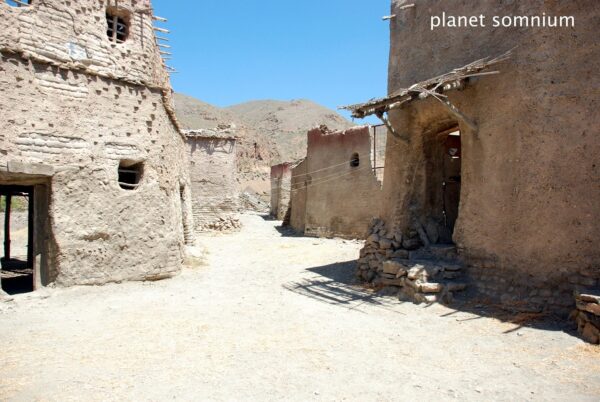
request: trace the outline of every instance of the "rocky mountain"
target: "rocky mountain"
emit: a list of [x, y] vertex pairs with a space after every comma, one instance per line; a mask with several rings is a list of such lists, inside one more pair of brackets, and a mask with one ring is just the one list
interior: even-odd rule
[[238, 168], [240, 172], [240, 184], [244, 190], [246, 186], [259, 193], [269, 192], [270, 187], [269, 180], [270, 166], [278, 163], [300, 159], [306, 155], [306, 134], [309, 129], [323, 124], [334, 130], [352, 127], [352, 123], [334, 111], [308, 100], [277, 101], [273, 100], [262, 100], [252, 101], [224, 108], [219, 108], [184, 94], [175, 94], [174, 99], [177, 116], [184, 127], [189, 129], [214, 128], [221, 124], [235, 124], [240, 138], [237, 145]]

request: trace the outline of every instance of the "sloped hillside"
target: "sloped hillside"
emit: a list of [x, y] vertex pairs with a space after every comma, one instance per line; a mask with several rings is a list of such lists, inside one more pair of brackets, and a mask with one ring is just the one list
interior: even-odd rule
[[296, 160], [306, 156], [306, 134], [309, 129], [323, 124], [332, 129], [344, 129], [354, 125], [334, 111], [308, 100], [277, 101], [273, 100], [261, 100], [248, 102], [224, 108], [219, 108], [184, 94], [175, 94], [174, 98], [177, 115], [184, 127], [189, 129], [206, 128], [214, 128], [220, 124], [235, 124], [240, 138], [238, 142], [238, 168], [240, 172], [240, 183], [243, 191], [246, 186], [259, 193], [269, 192], [269, 174], [271, 165], [286, 161]]

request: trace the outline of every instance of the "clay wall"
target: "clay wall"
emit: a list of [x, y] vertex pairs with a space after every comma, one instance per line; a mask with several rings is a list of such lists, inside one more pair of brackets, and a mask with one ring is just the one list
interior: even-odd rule
[[193, 200], [192, 204], [195, 228], [200, 231], [216, 229], [221, 229], [221, 224], [226, 225], [237, 220], [236, 216], [239, 210], [239, 193], [236, 178], [236, 139], [232, 137], [226, 138], [187, 135], [187, 141], [189, 154], [191, 187]]
[[[107, 8], [115, 6], [115, 2], [107, 0], [91, 0], [77, 1], [47, 0], [40, 2], [34, 0], [30, 6], [22, 7], [12, 7], [4, 2], [0, 2], [0, 12], [2, 16], [0, 23], [0, 50], [4, 53], [15, 53], [38, 61], [70, 68], [84, 70], [91, 74], [138, 83], [153, 87], [170, 88], [169, 78], [164, 68], [155, 41], [150, 0], [118, 0], [118, 10], [121, 15], [125, 15], [129, 22], [129, 35], [124, 43], [115, 43], [108, 40], [106, 14]], [[53, 85], [60, 86], [60, 81]]]
[[[571, 295], [574, 286], [596, 286], [600, 275], [600, 186], [600, 169], [597, 162], [600, 146], [597, 129], [600, 125], [595, 92], [599, 84], [597, 73], [600, 47], [595, 29], [600, 18], [600, 10], [593, 1], [555, 2], [454, 2], [450, 3], [431, 0], [393, 1], [391, 14], [398, 15], [391, 22], [391, 46], [389, 70], [389, 94], [484, 57], [495, 57], [515, 47], [511, 59], [494, 67], [501, 74], [472, 79], [464, 90], [448, 92], [449, 100], [464, 114], [477, 123], [476, 131], [470, 128], [436, 100], [415, 101], [407, 107], [390, 112], [391, 122], [397, 130], [410, 136], [410, 143], [399, 142], [388, 134], [383, 215], [389, 227], [405, 230], [415, 217], [427, 220], [425, 140], [428, 136], [458, 123], [462, 134], [462, 164], [459, 214], [453, 237], [479, 290], [488, 295], [500, 297], [505, 301], [527, 300], [554, 308], [566, 307], [574, 302]], [[444, 11], [457, 15], [521, 15], [542, 14], [575, 16], [575, 28], [446, 28], [430, 29], [430, 15], [440, 15]], [[405, 3], [416, 3], [413, 8], [399, 9]]]
[[[371, 140], [370, 127], [356, 127], [342, 132], [330, 132], [317, 128], [308, 132], [307, 156], [303, 164], [293, 170], [292, 176], [296, 178], [292, 193], [292, 216], [302, 213], [294, 210], [298, 206], [305, 205], [304, 222], [304, 233], [313, 236], [353, 238], [362, 238], [367, 232], [369, 223], [373, 217], [378, 217], [380, 212], [381, 186], [377, 180], [371, 164]], [[351, 166], [352, 155], [358, 155], [358, 166]], [[293, 220], [299, 225], [295, 228], [300, 230], [302, 220]]]
[[305, 229], [307, 184], [307, 170], [306, 168], [307, 164], [306, 159], [293, 168], [291, 176], [291, 193], [290, 204], [291, 208], [290, 219], [290, 224], [298, 233], [304, 233]]
[[[148, 1], [119, 1], [119, 6], [132, 12], [131, 35], [124, 44], [112, 44], [106, 37], [105, 1], [66, 2], [49, 0], [18, 9], [0, 3], [0, 114], [6, 118], [0, 119], [0, 180], [2, 184], [27, 182], [43, 173], [42, 185], [47, 192], [48, 221], [45, 236], [47, 270], [42, 273], [44, 285], [53, 282], [59, 285], [98, 284], [128, 280], [159, 279], [180, 271], [185, 241], [192, 241], [188, 165], [183, 139], [169, 111], [167, 76], [159, 59], [151, 26]], [[138, 188], [125, 190], [119, 184], [119, 164], [139, 163], [143, 166]]]
[[288, 212], [290, 205], [290, 194], [292, 170], [293, 163], [286, 162], [281, 164], [275, 165], [271, 167], [271, 172], [270, 176], [271, 182], [271, 197], [270, 212], [272, 216], [279, 220], [284, 220]]

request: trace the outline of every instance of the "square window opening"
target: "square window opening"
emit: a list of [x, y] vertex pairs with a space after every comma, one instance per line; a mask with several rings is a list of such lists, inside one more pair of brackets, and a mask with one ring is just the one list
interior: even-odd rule
[[129, 36], [130, 28], [130, 18], [128, 12], [120, 9], [112, 8], [108, 8], [106, 12], [107, 30], [107, 36], [110, 41], [116, 43], [122, 43], [126, 41]]
[[125, 190], [132, 190], [137, 189], [139, 185], [143, 174], [143, 163], [129, 163], [126, 161], [122, 161], [119, 166], [118, 171], [118, 182], [120, 187]]

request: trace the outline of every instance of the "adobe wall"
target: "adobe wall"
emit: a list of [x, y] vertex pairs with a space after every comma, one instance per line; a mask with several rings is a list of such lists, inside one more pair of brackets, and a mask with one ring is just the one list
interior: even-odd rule
[[[373, 217], [378, 217], [380, 213], [381, 187], [373, 171], [370, 158], [372, 146], [369, 126], [350, 128], [342, 132], [332, 132], [317, 128], [308, 132], [307, 156], [302, 167], [307, 173], [302, 177], [298, 177], [300, 186], [295, 186], [292, 201], [292, 212], [301, 201], [295, 201], [304, 193], [295, 191], [303, 188], [305, 192], [305, 207], [304, 230], [306, 235], [329, 237], [362, 238], [367, 232], [369, 223]], [[359, 166], [353, 168], [350, 163], [352, 156], [355, 152], [359, 157]]]
[[16, 53], [28, 58], [34, 58], [39, 61], [74, 69], [80, 69], [92, 74], [153, 87], [170, 88], [169, 77], [164, 68], [155, 41], [150, 0], [118, 0], [119, 10], [130, 15], [131, 25], [129, 37], [124, 43], [118, 44], [111, 42], [106, 36], [106, 8], [115, 5], [115, 1], [105, 0], [85, 0], [67, 2], [60, 0], [46, 0], [42, 2], [33, 0], [31, 6], [21, 7], [12, 7], [4, 2], [0, 2], [0, 12], [3, 17], [0, 21], [0, 52], [5, 53]]
[[195, 227], [198, 231], [234, 229], [238, 227], [238, 221], [236, 216], [239, 211], [239, 192], [235, 174], [236, 170], [236, 139], [232, 137], [221, 138], [187, 134], [187, 142], [189, 155], [191, 187], [193, 200], [192, 204]]
[[[595, 286], [600, 276], [600, 189], [600, 170], [597, 159], [600, 154], [600, 141], [596, 128], [600, 126], [596, 89], [599, 83], [596, 72], [600, 62], [596, 29], [600, 16], [600, 10], [593, 1], [563, 2], [524, 2], [444, 2], [432, 0], [392, 2], [391, 43], [389, 74], [389, 94], [484, 57], [499, 55], [516, 46], [511, 59], [495, 66], [502, 74], [473, 79], [464, 91], [448, 92], [449, 100], [464, 114], [476, 122], [478, 127], [475, 132], [462, 123], [462, 183], [459, 216], [453, 238], [468, 264], [476, 285], [483, 293], [510, 301], [527, 299], [535, 303], [561, 309], [573, 303], [571, 292], [576, 285]], [[398, 131], [410, 135], [410, 143], [387, 148], [384, 187], [384, 215], [388, 226], [401, 229], [410, 226], [411, 218], [423, 215], [425, 163], [423, 155], [423, 139], [426, 134], [451, 125], [458, 120], [436, 100], [428, 99], [390, 113], [391, 121]], [[440, 28], [430, 31], [430, 15], [441, 15], [442, 10], [457, 15], [523, 15], [542, 14], [575, 16], [576, 28]], [[415, 3], [415, 7], [401, 10], [405, 3]], [[398, 142], [389, 134], [388, 143]]]
[[[170, 112], [168, 101], [168, 80], [154, 43], [150, 14], [142, 13], [149, 5], [148, 1], [119, 1], [119, 5], [133, 11], [131, 37], [124, 43], [116, 46], [106, 39], [105, 1], [64, 2], [56, 0], [48, 0], [29, 7], [15, 8], [0, 3], [0, 109], [4, 118], [0, 120], [0, 182], [21, 181], [30, 176], [12, 174], [9, 167], [17, 161], [28, 166], [41, 166], [52, 174], [47, 178], [49, 203], [47, 241], [49, 274], [44, 284], [52, 282], [63, 286], [161, 278], [173, 275], [180, 270], [185, 240], [191, 241], [190, 227], [188, 162], [183, 139]], [[118, 167], [121, 160], [142, 162], [144, 166], [139, 186], [134, 190], [125, 190], [118, 185]]]
[[271, 182], [271, 195], [270, 214], [277, 219], [283, 221], [289, 212], [290, 202], [290, 193], [292, 174], [292, 164], [288, 162], [280, 164], [271, 167], [271, 172], [270, 176]]
[[307, 177], [307, 161], [305, 159], [292, 169], [291, 180], [291, 190], [290, 207], [291, 211], [290, 216], [290, 226], [300, 233], [304, 233], [306, 226], [305, 222], [306, 214]]

